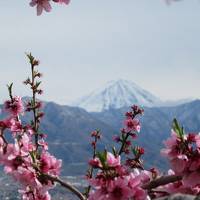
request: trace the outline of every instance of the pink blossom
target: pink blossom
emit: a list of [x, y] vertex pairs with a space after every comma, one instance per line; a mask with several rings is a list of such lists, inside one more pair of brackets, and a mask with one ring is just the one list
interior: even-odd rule
[[99, 159], [100, 158], [95, 158], [90, 160], [89, 159], [89, 164], [93, 167], [95, 168], [102, 167], [101, 163]]
[[139, 132], [140, 130], [140, 124], [138, 119], [133, 119], [127, 118], [129, 119], [126, 119], [124, 123], [125, 123], [126, 129], [125, 127], [126, 131], [127, 132], [135, 131]]
[[191, 162], [189, 169], [191, 171], [195, 171], [200, 169], [200, 158], [192, 161]]
[[70, 0], [53, 0], [54, 2], [62, 4], [63, 3], [67, 4], [66, 5], [70, 3]]
[[167, 173], [169, 175], [175, 175], [175, 172], [171, 169], [169, 169]]
[[196, 134], [198, 135], [195, 135], [195, 139], [196, 145], [199, 149], [200, 147], [200, 134]]
[[112, 167], [116, 167], [120, 165], [120, 156], [115, 157], [112, 153], [108, 152], [107, 153], [107, 161], [106, 159], [108, 166]]
[[25, 132], [30, 135], [32, 136], [34, 133], [34, 131], [32, 127], [33, 126], [27, 125], [23, 127]]
[[21, 97], [17, 96], [15, 97], [11, 100], [7, 100], [4, 104], [5, 110], [11, 114], [11, 115], [16, 116], [23, 113], [23, 103]]
[[[50, 12], [52, 8], [50, 2], [50, 0], [31, 0], [30, 5], [30, 6], [34, 7], [35, 5], [37, 9], [37, 14], [38, 16], [42, 14], [43, 10], [47, 11], [45, 12]], [[66, 5], [70, 3], [70, 0], [53, 0], [53, 2], [61, 4], [66, 4]], [[39, 93], [37, 94], [41, 94], [44, 92], [41, 90], [36, 91]], [[41, 75], [39, 72], [38, 77], [42, 76]]]
[[121, 140], [119, 136], [118, 135], [114, 135], [113, 137], [113, 141], [118, 142], [122, 141]]
[[17, 170], [16, 171], [12, 173], [13, 177], [22, 184], [26, 186], [28, 186], [28, 185], [32, 187], [42, 187], [42, 184], [38, 181], [35, 171], [32, 167], [25, 167], [19, 166]]
[[117, 176], [112, 178], [108, 178], [102, 174], [104, 173], [102, 172], [98, 173], [96, 177], [89, 180], [89, 183], [93, 186], [95, 190], [92, 191], [89, 196], [88, 200], [94, 200], [98, 199], [105, 200], [103, 199], [112, 200], [126, 200], [130, 199], [141, 200], [147, 199], [147, 193], [143, 188], [142, 190], [142, 185], [150, 181], [151, 172], [144, 171], [140, 172], [139, 170], [133, 170], [135, 171], [131, 173], [127, 173], [129, 172], [125, 170], [117, 170], [120, 169], [118, 168], [123, 169], [123, 168], [122, 164], [114, 169]]
[[22, 132], [22, 128], [23, 130], [22, 126], [21, 121], [16, 119], [17, 118], [11, 118], [10, 121], [10, 128], [11, 132], [15, 134], [16, 133]]
[[171, 133], [171, 137], [169, 138], [165, 141], [164, 142], [165, 146], [168, 148], [172, 148], [177, 145], [177, 139], [178, 141], [177, 134], [177, 133], [173, 131], [175, 130], [172, 130]]
[[107, 199], [114, 200], [124, 200], [128, 199], [127, 200], [131, 197], [132, 193], [131, 189], [128, 185], [128, 180], [126, 178], [122, 178], [118, 177], [119, 178], [115, 178], [114, 181], [110, 182], [108, 189], [108, 196], [109, 198]]
[[1, 136], [0, 138], [0, 158], [2, 153], [3, 153], [4, 146], [5, 144], [3, 139], [2, 138]]
[[195, 142], [196, 135], [192, 133], [189, 133], [187, 137], [187, 141], [190, 143]]
[[3, 130], [7, 128], [10, 128], [12, 124], [12, 122], [11, 124], [12, 118], [7, 118], [9, 119], [5, 119], [1, 121], [0, 122], [0, 128]]
[[177, 147], [178, 143], [177, 142], [181, 140], [178, 138], [176, 133], [172, 130], [171, 135], [172, 136], [165, 141], [164, 142], [164, 143], [166, 147], [166, 148], [161, 150], [161, 155], [162, 155], [169, 158], [170, 159], [171, 159], [175, 158], [178, 154]]
[[183, 180], [183, 184], [184, 186], [192, 188], [198, 185], [199, 187], [200, 181], [200, 174], [197, 170], [196, 172], [189, 173], [189, 174], [184, 176]]
[[170, 161], [171, 165], [172, 168], [175, 173], [180, 174], [186, 169], [187, 161], [183, 159], [175, 158]]
[[44, 9], [46, 12], [50, 12], [52, 8], [51, 7], [50, 2], [49, 4], [49, 0], [33, 0], [30, 2], [30, 6], [33, 6], [31, 7], [36, 6], [37, 8], [37, 15], [41, 15]]
[[48, 143], [43, 140], [45, 139], [40, 139], [38, 142], [38, 144], [44, 148], [44, 150], [48, 150]]
[[[169, 194], [175, 194], [179, 193], [186, 194], [193, 194], [193, 192], [190, 188], [186, 187], [184, 187], [181, 181], [178, 181], [174, 183], [170, 183], [164, 186], [159, 188], [160, 191], [167, 192]], [[159, 197], [158, 194], [157, 197]]]
[[5, 173], [11, 173], [19, 167], [22, 163], [22, 162], [21, 158], [19, 154], [20, 154], [18, 146], [15, 144], [16, 145], [10, 144], [8, 144], [6, 148], [6, 152], [1, 155], [0, 159], [0, 163], [5, 165], [4, 168]]
[[95, 199], [102, 200], [106, 199], [109, 200], [128, 200], [131, 196], [132, 192], [130, 187], [128, 185], [128, 181], [127, 179], [118, 177], [118, 178], [113, 179], [115, 180], [108, 181], [106, 185], [100, 185], [100, 186], [95, 192], [93, 191], [90, 195], [88, 199], [89, 200], [97, 200]]
[[60, 170], [61, 168], [62, 162], [61, 160], [57, 160], [54, 156], [50, 155], [48, 152], [44, 152], [41, 154], [40, 163], [40, 168], [43, 173], [46, 173], [50, 175], [58, 175], [60, 174]]
[[200, 136], [198, 135], [193, 134], [185, 135], [181, 138], [174, 132], [172, 132], [171, 139], [170, 137], [165, 143], [166, 148], [161, 152], [169, 159], [171, 166], [173, 175], [177, 175], [182, 176], [182, 180], [172, 184], [169, 184], [163, 187], [166, 192], [172, 193], [176, 193], [178, 192], [188, 194], [195, 194], [193, 195], [199, 194], [200, 190], [200, 176], [199, 172], [200, 166]]
[[19, 190], [19, 193], [23, 194], [22, 195], [22, 199], [25, 200], [51, 200], [51, 198], [47, 190], [45, 193], [41, 194], [39, 190], [35, 188], [31, 188], [31, 189], [28, 187], [27, 187], [23, 190]]
[[36, 149], [35, 144], [33, 144], [29, 135], [25, 134], [24, 133], [21, 137], [21, 140], [19, 142], [21, 153], [22, 156], [24, 156], [28, 154], [29, 154], [29, 152], [34, 150]]
[[142, 185], [148, 183], [151, 179], [151, 173], [146, 171], [141, 171], [141, 172], [137, 170], [134, 170], [134, 172], [130, 173], [129, 178], [129, 184], [132, 189], [132, 195], [133, 199], [140, 200], [148, 199], [147, 198], [147, 193], [143, 188], [142, 190]]

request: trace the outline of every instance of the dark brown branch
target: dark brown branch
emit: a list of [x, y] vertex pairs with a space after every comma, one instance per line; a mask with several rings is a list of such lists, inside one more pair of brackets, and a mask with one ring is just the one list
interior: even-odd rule
[[121, 155], [123, 151], [127, 140], [129, 136], [129, 132], [127, 133], [126, 134], [125, 138], [122, 142], [122, 144], [118, 153], [118, 155]]
[[52, 181], [55, 182], [59, 183], [60, 185], [69, 190], [73, 193], [81, 200], [86, 200], [85, 196], [76, 188], [69, 183], [64, 181], [57, 177], [51, 176], [47, 174], [44, 174], [44, 175], [47, 179]]
[[182, 180], [182, 177], [181, 176], [173, 175], [169, 175], [167, 176], [163, 176], [158, 178], [154, 180], [149, 183], [142, 186], [143, 189], [150, 190], [158, 187], [164, 185], [178, 181]]
[[37, 118], [36, 114], [37, 116], [36, 103], [36, 93], [34, 88], [35, 84], [34, 68], [34, 64], [32, 62], [31, 64], [31, 76], [32, 74], [31, 78], [32, 92], [33, 110], [34, 125], [35, 137], [35, 141], [36, 149], [38, 149], [38, 127], [39, 129], [38, 125]]
[[4, 135], [3, 134], [3, 130], [4, 129], [0, 128], [0, 136]]
[[0, 136], [6, 145], [8, 144], [7, 140], [5, 138], [3, 133], [3, 129], [0, 128]]
[[[99, 138], [95, 137], [95, 142], [94, 140], [95, 144], [93, 147], [93, 159], [95, 159], [96, 155], [96, 146], [98, 139]], [[92, 165], [89, 170], [88, 178], [90, 178], [90, 180], [93, 176], [94, 169]], [[91, 188], [91, 185], [89, 185], [86, 189], [84, 195], [88, 198]]]

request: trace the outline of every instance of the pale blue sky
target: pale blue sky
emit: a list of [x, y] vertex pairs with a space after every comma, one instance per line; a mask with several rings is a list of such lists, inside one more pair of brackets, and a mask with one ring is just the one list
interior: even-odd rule
[[6, 98], [6, 83], [14, 81], [16, 94], [24, 95], [28, 93], [26, 89], [21, 83], [27, 76], [29, 69], [24, 53], [30, 51], [41, 60], [41, 64], [40, 68], [44, 75], [44, 83], [45, 93], [42, 99], [52, 100], [64, 104], [85, 94], [100, 86], [110, 80], [121, 78], [131, 80], [159, 97], [163, 99], [177, 99], [191, 97], [195, 97], [200, 98], [200, 38], [200, 2], [197, 0], [187, 0], [167, 6], [163, 0], [71, 0], [70, 6], [58, 6], [54, 5], [52, 13], [44, 13], [41, 17], [37, 17], [34, 9], [28, 6], [29, 0], [23, 0], [17, 1], [10, 0], [0, 1], [0, 102]]

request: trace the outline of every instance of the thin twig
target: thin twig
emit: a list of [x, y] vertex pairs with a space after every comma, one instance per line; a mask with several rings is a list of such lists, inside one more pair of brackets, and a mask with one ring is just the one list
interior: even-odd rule
[[[93, 159], [95, 159], [96, 155], [96, 145], [98, 140], [96, 136], [95, 138], [95, 142], [94, 140], [95, 144], [93, 147]], [[93, 176], [94, 169], [92, 165], [89, 170], [89, 174], [88, 178], [91, 179]], [[86, 189], [85, 191], [87, 192], [84, 193], [86, 197], [88, 197], [91, 189], [91, 185], [89, 185]]]
[[123, 141], [122, 140], [122, 144], [118, 153], [118, 155], [121, 155], [124, 150], [125, 145], [127, 140], [129, 136], [129, 132], [127, 133], [126, 134], [126, 135]]
[[8, 143], [6, 139], [7, 138], [5, 138], [3, 133], [4, 133], [2, 128], [0, 128], [0, 136], [5, 144], [6, 144], [7, 147]]
[[32, 93], [33, 111], [34, 125], [35, 137], [35, 141], [36, 149], [38, 149], [38, 130], [39, 126], [38, 128], [37, 115], [37, 111], [35, 107], [36, 107], [36, 93], [34, 88], [35, 84], [34, 68], [34, 64], [32, 62], [31, 65], [31, 73], [32, 77], [31, 75], [32, 83], [31, 81], [32, 87]]

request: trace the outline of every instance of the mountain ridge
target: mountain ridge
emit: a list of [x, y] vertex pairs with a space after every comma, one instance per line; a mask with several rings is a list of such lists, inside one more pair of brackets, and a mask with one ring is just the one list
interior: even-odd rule
[[[60, 105], [53, 102], [45, 102], [43, 110], [45, 113], [41, 126], [41, 131], [48, 134], [47, 141], [49, 144], [49, 149], [57, 158], [61, 158], [63, 161], [63, 175], [83, 175], [86, 171], [88, 159], [91, 157], [90, 132], [96, 129], [100, 129], [103, 136], [102, 139], [101, 144], [98, 144], [98, 149], [103, 149], [105, 145], [109, 151], [114, 143], [112, 140], [113, 135], [118, 134], [123, 125], [124, 113], [130, 109], [130, 107], [122, 107], [124, 108], [106, 110], [100, 113], [88, 112], [81, 108]], [[200, 99], [192, 102], [173, 107], [144, 107], [144, 115], [141, 119], [141, 131], [135, 143], [145, 148], [145, 164], [146, 168], [157, 166], [163, 170], [167, 168], [166, 160], [162, 158], [159, 154], [160, 149], [163, 148], [163, 140], [170, 136], [171, 123], [174, 117], [177, 117], [178, 121], [186, 128], [186, 131], [195, 132], [200, 132]], [[31, 116], [28, 114], [26, 118], [22, 118], [23, 122], [29, 121]], [[0, 121], [4, 116], [0, 114]]]
[[81, 107], [88, 111], [89, 112], [99, 112], [110, 109], [115, 108], [115, 109], [127, 106], [131, 106], [132, 104], [136, 104], [149, 107], [152, 107], [156, 105], [161, 104], [161, 100], [157, 97], [146, 90], [142, 88], [133, 82], [122, 79], [118, 79], [120, 80], [110, 81], [100, 88], [94, 91], [77, 101], [71, 104], [72, 106]]
[[85, 96], [69, 104], [71, 106], [79, 107], [84, 109], [89, 112], [102, 112], [106, 110], [115, 109], [131, 106], [134, 104], [146, 107], [164, 107], [175, 106], [190, 102], [196, 100], [196, 98], [188, 98], [176, 100], [162, 100], [158, 97], [150, 92], [144, 89], [135, 83], [134, 82], [122, 79], [117, 79], [119, 80], [110, 81], [105, 84], [101, 87], [97, 89]]

